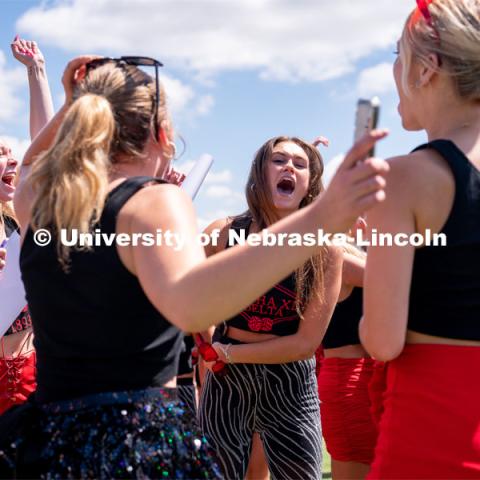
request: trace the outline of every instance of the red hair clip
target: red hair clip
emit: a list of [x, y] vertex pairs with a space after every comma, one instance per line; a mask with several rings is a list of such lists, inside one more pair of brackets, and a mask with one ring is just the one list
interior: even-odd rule
[[426, 21], [433, 29], [433, 20], [432, 18], [428, 7], [433, 0], [416, 0], [417, 5], [419, 10]]
[[438, 30], [435, 26], [430, 12], [428, 7], [434, 0], [416, 0], [418, 10], [421, 14], [426, 22], [432, 29], [436, 38], [437, 42], [440, 42], [440, 35]]

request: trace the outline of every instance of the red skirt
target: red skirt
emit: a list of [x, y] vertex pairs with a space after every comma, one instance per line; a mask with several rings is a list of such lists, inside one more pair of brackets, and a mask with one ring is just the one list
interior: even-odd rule
[[27, 400], [28, 396], [36, 389], [36, 354], [34, 350], [26, 354], [11, 358], [0, 358], [0, 415], [12, 406], [23, 403]]
[[374, 361], [373, 372], [369, 385], [369, 396], [371, 405], [370, 409], [373, 420], [377, 429], [383, 412], [383, 396], [386, 389], [386, 374], [387, 366], [386, 362]]
[[388, 364], [387, 379], [387, 389], [384, 395], [384, 412], [381, 419], [379, 437], [371, 470], [367, 478], [372, 479], [480, 479], [480, 348], [446, 345], [422, 345], [407, 345], [401, 355]]
[[322, 429], [328, 451], [333, 459], [340, 461], [349, 461], [370, 464], [373, 459], [377, 433], [370, 411], [370, 403], [368, 387], [373, 371], [374, 360], [368, 358], [323, 358], [318, 381], [321, 413]]

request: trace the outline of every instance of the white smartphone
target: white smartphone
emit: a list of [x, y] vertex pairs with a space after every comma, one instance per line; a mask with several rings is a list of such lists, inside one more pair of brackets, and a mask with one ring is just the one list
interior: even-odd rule
[[[356, 142], [367, 132], [377, 128], [379, 120], [380, 106], [380, 101], [378, 97], [375, 97], [371, 99], [359, 99], [357, 103], [357, 107], [355, 119], [354, 142]], [[369, 153], [369, 156], [374, 156], [374, 147]]]

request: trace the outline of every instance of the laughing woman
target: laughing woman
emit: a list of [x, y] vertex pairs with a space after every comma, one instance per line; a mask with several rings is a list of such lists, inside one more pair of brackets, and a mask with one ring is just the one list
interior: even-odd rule
[[[35, 372], [36, 356], [33, 344], [32, 322], [26, 306], [13, 322], [0, 340], [0, 414], [15, 405], [25, 402], [28, 397], [36, 388]], [[45, 66], [45, 60], [35, 41], [22, 40], [17, 36], [11, 45], [12, 54], [16, 60], [25, 65], [28, 75], [30, 99], [30, 133], [32, 140], [51, 118], [53, 114], [53, 106]], [[0, 142], [0, 243], [11, 236], [13, 232], [18, 231], [18, 227], [12, 205], [16, 184], [18, 163], [7, 144]], [[2, 256], [6, 253], [2, 248]]]
[[[200, 404], [200, 419], [204, 432], [215, 448], [226, 478], [244, 479], [249, 461], [254, 433], [260, 434], [271, 475], [276, 479], [320, 479], [322, 462], [320, 417], [315, 370], [314, 352], [320, 343], [335, 305], [340, 290], [342, 257], [340, 250], [329, 246], [310, 259], [298, 270], [285, 278], [237, 315], [226, 321], [222, 329], [217, 329], [213, 346], [226, 366], [223, 376], [209, 371], [206, 376]], [[211, 254], [229, 247], [229, 232], [257, 233], [277, 220], [285, 217], [311, 203], [323, 189], [321, 179], [324, 165], [317, 149], [297, 138], [277, 137], [266, 142], [258, 151], [252, 165], [246, 191], [249, 210], [235, 218], [215, 221], [207, 230], [221, 229], [219, 250], [207, 252]], [[256, 276], [256, 270], [251, 270], [252, 277]], [[257, 269], [266, 268], [259, 263]]]

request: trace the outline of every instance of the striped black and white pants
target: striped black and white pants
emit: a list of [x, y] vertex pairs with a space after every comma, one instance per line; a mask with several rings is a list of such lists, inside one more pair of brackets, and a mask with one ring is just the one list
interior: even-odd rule
[[249, 461], [253, 433], [258, 431], [262, 440], [272, 479], [277, 480], [283, 479], [287, 480], [300, 479], [304, 480], [321, 479], [321, 471], [322, 461], [320, 411], [315, 372], [315, 358], [307, 360], [275, 365], [257, 364], [229, 364], [227, 375], [220, 377], [208, 371], [205, 380], [199, 407], [199, 421], [204, 434], [216, 453], [226, 479], [244, 479]]

